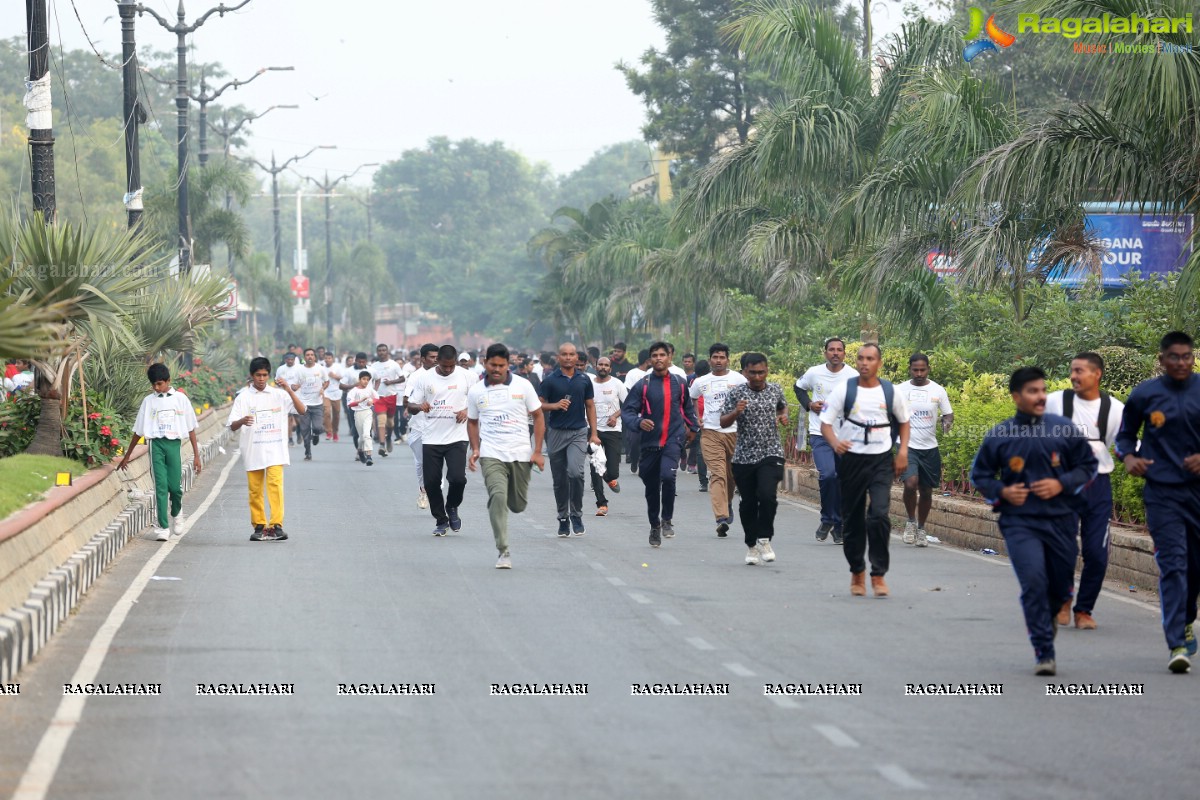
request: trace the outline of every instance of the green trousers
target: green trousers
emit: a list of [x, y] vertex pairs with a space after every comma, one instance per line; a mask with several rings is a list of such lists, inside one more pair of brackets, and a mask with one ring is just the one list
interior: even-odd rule
[[181, 439], [146, 439], [150, 448], [151, 470], [155, 491], [155, 501], [158, 525], [161, 529], [169, 527], [168, 504], [169, 498], [169, 516], [173, 517], [178, 515], [181, 509], [182, 497]]
[[527, 505], [529, 484], [532, 466], [531, 462], [507, 462], [492, 458], [483, 457], [480, 461], [486, 490], [488, 494], [488, 513], [498, 552], [502, 554], [508, 551], [508, 512], [522, 513]]

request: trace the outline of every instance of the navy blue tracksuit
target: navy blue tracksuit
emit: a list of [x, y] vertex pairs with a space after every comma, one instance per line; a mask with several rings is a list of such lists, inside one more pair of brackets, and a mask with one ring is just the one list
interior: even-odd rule
[[[635, 432], [640, 455], [638, 474], [644, 483], [648, 517], [652, 527], [656, 527], [664, 520], [672, 520], [676, 488], [676, 475], [687, 430], [697, 431], [699, 426], [685, 380], [668, 373], [662, 378], [651, 372], [631, 387], [621, 413], [624, 430]], [[640, 424], [643, 419], [650, 419], [656, 424], [652, 431], [641, 431]]]
[[1149, 531], [1155, 546], [1155, 558], [1160, 571], [1159, 587], [1164, 633], [1169, 648], [1184, 647], [1184, 628], [1197, 617], [1197, 597], [1200, 592], [1200, 476], [1190, 472], [1182, 465], [1185, 457], [1200, 452], [1200, 376], [1193, 374], [1181, 383], [1164, 375], [1142, 382], [1130, 394], [1116, 441], [1116, 452], [1120, 459], [1132, 454], [1153, 461], [1145, 473], [1144, 503]]
[[[1085, 487], [1097, 476], [1098, 463], [1085, 434], [1067, 418], [1055, 415], [1035, 417], [1020, 412], [995, 426], [985, 436], [970, 471], [972, 484], [999, 515], [998, 523], [1021, 588], [1021, 602], [1031, 642], [1038, 660], [1055, 658], [1053, 616], [1071, 594], [1078, 548], [1076, 543], [1077, 517]], [[1003, 487], [1031, 483], [1053, 477], [1062, 484], [1063, 492], [1045, 501], [1030, 493], [1022, 506], [1015, 506], [1000, 497]]]

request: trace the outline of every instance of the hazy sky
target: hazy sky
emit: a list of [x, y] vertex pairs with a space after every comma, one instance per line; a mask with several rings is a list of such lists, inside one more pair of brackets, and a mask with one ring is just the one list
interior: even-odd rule
[[[404, 0], [252, 0], [243, 10], [222, 17], [213, 14], [192, 38], [198, 60], [222, 62], [232, 79], [247, 78], [262, 66], [294, 66], [297, 71], [268, 74], [220, 99], [258, 110], [279, 103], [299, 103], [298, 110], [277, 110], [252, 124], [251, 149], [263, 160], [274, 150], [281, 160], [318, 144], [336, 144], [339, 150], [315, 153], [299, 166], [308, 174], [346, 172], [365, 162], [385, 162], [435, 136], [499, 140], [536, 162], [547, 162], [558, 175], [574, 170], [604, 145], [639, 138], [645, 110], [613, 66], [619, 60], [635, 62], [648, 46], [661, 47], [664, 35], [652, 19], [649, 0], [542, 0], [427, 2]], [[103, 53], [119, 53], [121, 37], [116, 0], [49, 0], [51, 43], [69, 48], [88, 47], [83, 28]], [[138, 46], [174, 50], [176, 39], [145, 14], [137, 19]], [[1, 0], [0, 36], [24, 36], [24, 11], [15, 0]], [[142, 0], [173, 22], [178, 0]], [[218, 4], [217, 0], [186, 0], [187, 21]], [[877, 26], [888, 25], [887, 10], [880, 7]], [[160, 120], [174, 114], [173, 108], [157, 109]], [[113, 92], [121, 92], [120, 78], [114, 74]]]

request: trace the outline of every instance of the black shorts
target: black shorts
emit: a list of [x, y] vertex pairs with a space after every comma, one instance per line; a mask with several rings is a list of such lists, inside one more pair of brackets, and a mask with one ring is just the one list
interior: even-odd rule
[[917, 476], [919, 485], [934, 488], [941, 487], [942, 467], [940, 449], [915, 450], [910, 448], [908, 452], [908, 465], [901, 478], [904, 482], [913, 476]]

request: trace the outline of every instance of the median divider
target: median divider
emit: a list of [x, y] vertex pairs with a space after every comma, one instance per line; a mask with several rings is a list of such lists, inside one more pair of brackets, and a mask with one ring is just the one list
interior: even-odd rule
[[[115, 469], [115, 463], [92, 469], [68, 486], [51, 488], [44, 499], [21, 509], [0, 522], [0, 610], [0, 663], [0, 684], [13, 680], [22, 668], [33, 659], [130, 539], [153, 522], [154, 501], [148, 449], [144, 444], [137, 448], [124, 475]], [[198, 417], [197, 435], [202, 465], [209, 465], [230, 433], [224, 424], [229, 408], [224, 406], [206, 411]], [[194, 479], [191, 444], [185, 440], [182, 451], [183, 491], [189, 493]]]

